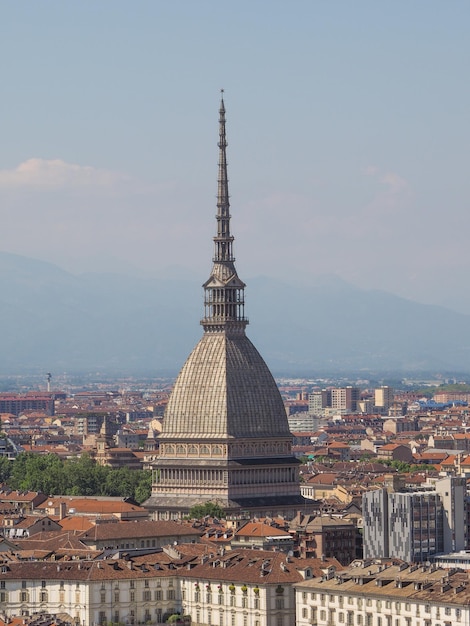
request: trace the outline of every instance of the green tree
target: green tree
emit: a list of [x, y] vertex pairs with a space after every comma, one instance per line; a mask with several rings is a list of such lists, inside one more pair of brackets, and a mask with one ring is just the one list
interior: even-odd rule
[[5, 482], [13, 489], [39, 491], [49, 495], [56, 494], [80, 496], [109, 496], [131, 498], [141, 503], [151, 495], [151, 471], [133, 470], [126, 467], [116, 469], [106, 466], [98, 465], [90, 455], [85, 453], [80, 456], [64, 461], [54, 454], [41, 455], [29, 452], [18, 455], [14, 461], [10, 461], [4, 457], [0, 457], [0, 481]]
[[104, 469], [97, 465], [90, 455], [85, 453], [78, 457], [66, 461], [65, 466], [65, 471], [67, 478], [67, 484], [65, 493], [68, 495], [79, 495], [86, 496], [101, 495], [102, 482], [105, 477], [105, 473]]
[[40, 491], [47, 494], [62, 493], [64, 484], [63, 468], [63, 464], [60, 458], [54, 454], [39, 455], [34, 453], [29, 452], [27, 453], [22, 453], [15, 459], [9, 483], [12, 488], [22, 490]]
[[13, 470], [14, 461], [10, 460], [7, 456], [0, 456], [0, 483], [8, 483]]
[[152, 471], [144, 470], [139, 476], [138, 482], [135, 488], [134, 495], [135, 500], [140, 504], [141, 504], [150, 497], [151, 493], [152, 479]]
[[225, 510], [221, 506], [216, 503], [208, 501], [202, 504], [196, 505], [190, 509], [189, 514], [190, 518], [200, 519], [206, 516], [221, 518], [225, 517]]

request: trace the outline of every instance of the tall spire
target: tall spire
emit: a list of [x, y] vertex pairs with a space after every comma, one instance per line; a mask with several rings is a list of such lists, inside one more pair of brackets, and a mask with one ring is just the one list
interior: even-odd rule
[[217, 235], [214, 239], [215, 245], [215, 251], [214, 262], [222, 261], [234, 261], [232, 254], [232, 246], [233, 238], [230, 234], [230, 212], [226, 151], [227, 146], [225, 124], [225, 109], [223, 97], [223, 90], [221, 90], [222, 94], [221, 102], [219, 112], [219, 141], [218, 145], [219, 149], [218, 178], [217, 209]]
[[230, 232], [230, 211], [226, 151], [227, 145], [225, 123], [226, 125], [223, 89], [219, 111], [219, 152], [218, 175], [217, 210], [216, 218], [217, 226], [216, 234], [213, 239], [215, 248], [211, 275], [203, 286], [205, 291], [205, 314], [201, 322], [206, 332], [230, 331], [238, 334], [243, 333], [248, 321], [244, 315], [244, 290], [245, 284], [239, 279], [235, 267], [232, 246], [234, 238]]

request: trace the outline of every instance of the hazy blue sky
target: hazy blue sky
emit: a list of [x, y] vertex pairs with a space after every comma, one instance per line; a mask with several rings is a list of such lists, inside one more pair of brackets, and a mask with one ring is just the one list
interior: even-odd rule
[[232, 220], [238, 271], [243, 279], [262, 273], [305, 280], [320, 274], [335, 274], [361, 287], [382, 289], [423, 302], [443, 303], [470, 314], [470, 124], [470, 3], [466, 0], [351, 0], [123, 1], [117, 0], [17, 2], [0, 0], [1, 101], [0, 166], [0, 250], [51, 261], [75, 273], [88, 270], [165, 272], [168, 265], [188, 268], [201, 283], [208, 277], [215, 223], [219, 89], [225, 88]]

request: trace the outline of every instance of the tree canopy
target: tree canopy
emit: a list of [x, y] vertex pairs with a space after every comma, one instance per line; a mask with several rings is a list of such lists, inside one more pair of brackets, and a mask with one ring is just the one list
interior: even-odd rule
[[207, 516], [219, 518], [219, 519], [225, 517], [225, 510], [218, 504], [211, 501], [196, 505], [190, 509], [189, 516], [192, 519], [200, 519]]
[[40, 491], [49, 495], [102, 496], [111, 496], [131, 498], [140, 503], [147, 499], [151, 492], [151, 472], [143, 470], [132, 470], [126, 467], [116, 469], [99, 465], [87, 454], [64, 461], [54, 454], [41, 455], [29, 452], [25, 452], [18, 455], [14, 461], [5, 460], [0, 457], [0, 480], [8, 485], [10, 489]]

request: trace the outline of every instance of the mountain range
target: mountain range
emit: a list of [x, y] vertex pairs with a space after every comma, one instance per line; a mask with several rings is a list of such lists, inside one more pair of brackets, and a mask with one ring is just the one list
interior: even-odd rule
[[[37, 369], [48, 371], [95, 371], [166, 374], [176, 374], [203, 332], [198, 322], [203, 313], [203, 275], [199, 281], [182, 277], [170, 278], [93, 273], [73, 275], [50, 263], [0, 252], [0, 369], [3, 373]], [[470, 317], [441, 307], [421, 304], [381, 291], [359, 289], [334, 276], [312, 277], [308, 280], [284, 282], [272, 277], [260, 276], [246, 280], [246, 309], [250, 322], [246, 332], [273, 371], [280, 373], [301, 373], [320, 377], [323, 372], [396, 371], [470, 372]]]

